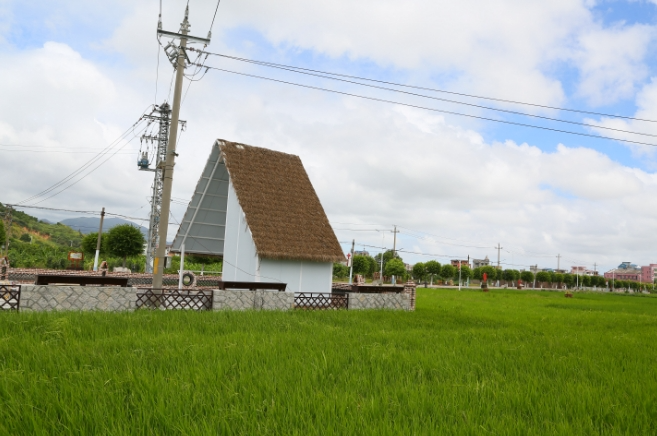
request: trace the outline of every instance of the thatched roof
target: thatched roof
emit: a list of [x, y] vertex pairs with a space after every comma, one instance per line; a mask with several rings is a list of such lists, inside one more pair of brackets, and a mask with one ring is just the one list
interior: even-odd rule
[[244, 212], [259, 256], [263, 258], [318, 261], [325, 262], [344, 261], [344, 255], [317, 195], [298, 156], [223, 140], [217, 140], [240, 205]]

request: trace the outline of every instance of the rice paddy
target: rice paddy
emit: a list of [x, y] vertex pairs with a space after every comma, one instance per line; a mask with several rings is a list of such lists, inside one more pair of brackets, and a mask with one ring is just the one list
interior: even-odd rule
[[410, 434], [657, 434], [657, 298], [652, 296], [579, 293], [567, 300], [562, 293], [505, 290], [491, 292], [419, 289], [416, 312], [367, 311], [309, 312], [235, 312], [35, 313], [0, 313], [0, 434], [180, 434], [393, 435]]

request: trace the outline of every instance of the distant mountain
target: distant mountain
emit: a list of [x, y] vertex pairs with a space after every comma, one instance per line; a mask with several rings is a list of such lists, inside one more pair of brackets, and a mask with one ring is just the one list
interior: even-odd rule
[[[81, 232], [81, 233], [86, 234], [98, 231], [100, 221], [100, 217], [81, 217], [77, 218], [71, 218], [60, 221], [63, 224]], [[118, 225], [129, 224], [139, 228], [142, 233], [146, 238], [147, 234], [147, 227], [139, 226], [133, 222], [120, 218], [111, 217], [113, 218], [105, 218], [103, 222], [103, 233]]]

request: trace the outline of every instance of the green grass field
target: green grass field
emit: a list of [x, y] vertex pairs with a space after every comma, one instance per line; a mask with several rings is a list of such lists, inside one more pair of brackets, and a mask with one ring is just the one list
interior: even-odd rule
[[187, 312], [85, 313], [0, 313], [0, 434], [238, 434], [357, 435], [466, 434], [657, 434], [657, 298], [650, 296], [595, 294], [576, 294], [572, 300], [554, 292], [418, 290], [417, 312], [257, 312], [191, 313]]

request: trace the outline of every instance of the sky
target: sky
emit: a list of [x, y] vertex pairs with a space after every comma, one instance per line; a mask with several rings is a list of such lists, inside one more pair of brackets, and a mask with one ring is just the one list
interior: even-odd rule
[[[603, 272], [627, 260], [640, 265], [657, 263], [657, 139], [657, 1], [503, 0], [314, 1], [282, 0], [275, 2], [221, 0], [213, 23], [216, 1], [189, 0], [191, 35], [206, 37], [212, 25], [210, 52], [433, 89], [393, 88], [422, 95], [411, 95], [259, 66], [213, 55], [198, 59], [207, 66], [233, 72], [188, 68], [180, 117], [188, 122], [177, 151], [169, 241], [173, 238], [211, 148], [217, 138], [299, 154], [345, 252], [355, 239], [357, 249], [374, 253], [393, 246], [393, 225], [398, 227], [397, 246], [405, 262], [489, 257], [496, 264], [499, 253], [504, 268], [567, 268], [580, 264]], [[138, 138], [154, 129], [136, 121], [154, 105], [171, 100], [172, 67], [156, 37], [160, 1], [154, 0], [77, 1], [0, 1], [0, 202], [84, 211], [106, 209], [147, 223], [152, 174], [136, 170], [138, 152], [147, 148]], [[187, 1], [161, 0], [163, 29], [178, 32]], [[81, 214], [24, 208], [33, 215], [55, 221]], [[242, 73], [342, 92], [334, 93], [236, 74]], [[61, 187], [31, 198], [64, 179]], [[100, 160], [90, 161], [105, 149], [112, 151]]]

